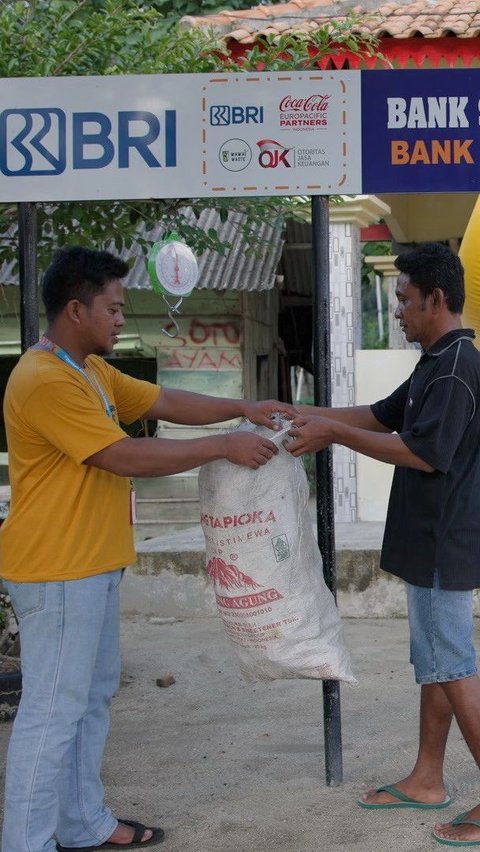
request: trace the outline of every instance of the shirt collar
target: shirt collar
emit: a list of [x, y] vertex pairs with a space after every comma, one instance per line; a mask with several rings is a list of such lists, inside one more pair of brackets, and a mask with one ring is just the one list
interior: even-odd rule
[[475, 332], [473, 329], [465, 328], [460, 328], [448, 332], [436, 341], [428, 350], [424, 350], [422, 354], [434, 357], [440, 355], [451, 346], [455, 344], [458, 340], [463, 339], [473, 340], [475, 337]]

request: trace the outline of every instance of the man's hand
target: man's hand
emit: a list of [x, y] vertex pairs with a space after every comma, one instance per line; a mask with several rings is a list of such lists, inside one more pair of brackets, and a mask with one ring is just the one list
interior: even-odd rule
[[331, 434], [332, 424], [328, 419], [318, 416], [304, 417], [306, 416], [297, 416], [294, 420], [288, 433], [294, 440], [284, 442], [284, 448], [294, 456], [298, 456], [311, 451], [316, 452], [323, 449], [331, 444], [333, 439]]
[[225, 457], [231, 462], [238, 465], [243, 465], [253, 469], [258, 469], [259, 466], [263, 465], [278, 453], [278, 448], [269, 439], [263, 438], [251, 432], [238, 431], [225, 436], [226, 446]]
[[257, 425], [264, 426], [276, 431], [280, 429], [280, 426], [272, 420], [272, 416], [277, 413], [285, 414], [288, 418], [292, 419], [298, 415], [298, 411], [293, 405], [272, 400], [254, 402], [245, 401], [245, 417], [253, 423]]

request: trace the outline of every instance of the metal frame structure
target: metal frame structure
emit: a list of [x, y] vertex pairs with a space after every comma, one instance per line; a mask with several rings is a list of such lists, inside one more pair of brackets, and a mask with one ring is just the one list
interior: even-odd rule
[[[330, 309], [329, 282], [329, 200], [327, 196], [312, 196], [313, 314], [314, 401], [316, 405], [329, 406], [331, 402]], [[37, 210], [35, 202], [19, 202], [18, 207], [19, 237], [19, 275], [21, 306], [20, 316], [21, 328], [21, 348], [23, 352], [36, 342], [39, 336], [39, 320], [37, 254]], [[317, 486], [317, 531], [319, 546], [322, 556], [325, 582], [336, 598], [336, 583], [332, 451], [328, 448], [317, 454], [316, 470]], [[323, 681], [323, 697], [326, 782], [328, 786], [339, 786], [343, 780], [343, 763], [341, 729], [340, 690], [338, 681]]]

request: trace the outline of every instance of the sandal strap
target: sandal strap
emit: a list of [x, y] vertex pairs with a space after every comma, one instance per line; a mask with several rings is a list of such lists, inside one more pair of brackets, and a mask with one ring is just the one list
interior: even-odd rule
[[470, 818], [468, 816], [468, 811], [460, 814], [451, 821], [451, 826], [457, 826], [465, 824], [466, 825], [474, 825], [480, 828], [480, 819]]
[[138, 843], [142, 841], [144, 834], [148, 827], [137, 821], [120, 819], [119, 822], [123, 824], [134, 828], [134, 834], [131, 842]]
[[412, 803], [413, 801], [412, 799], [401, 791], [397, 789], [394, 785], [384, 785], [384, 786], [377, 788], [376, 792], [386, 792], [393, 796], [399, 800], [408, 803]]

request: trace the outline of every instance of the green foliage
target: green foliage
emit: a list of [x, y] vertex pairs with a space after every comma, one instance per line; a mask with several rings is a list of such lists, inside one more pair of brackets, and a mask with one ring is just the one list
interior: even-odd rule
[[[301, 457], [306, 473], [309, 486], [309, 494], [311, 498], [316, 495], [316, 452], [306, 452]], [[314, 405], [314, 401], [312, 397], [305, 397], [299, 400], [299, 405]]]
[[388, 332], [388, 316], [386, 310], [383, 311], [384, 325], [384, 334], [382, 339], [379, 338], [378, 322], [375, 309], [375, 314], [372, 310], [364, 309], [362, 312], [362, 349], [389, 349]]
[[[172, 27], [168, 16], [198, 12], [200, 4], [189, 0], [158, 0], [139, 4], [134, 0], [33, 0], [28, 2], [4, 3], [0, 8], [0, 77], [192, 73], [243, 70], [289, 70], [314, 66], [318, 57], [333, 52], [339, 43], [358, 53], [372, 53], [376, 47], [373, 39], [363, 40], [353, 34], [357, 18], [352, 12], [342, 25], [334, 22], [312, 34], [268, 39], [261, 45], [255, 45], [239, 65], [225, 55], [225, 44], [211, 33]], [[149, 245], [148, 232], [159, 222], [179, 233], [198, 255], [208, 249], [227, 252], [230, 245], [221, 242], [216, 231], [205, 232], [185, 219], [181, 209], [191, 204], [198, 216], [204, 208], [215, 206], [224, 222], [231, 210], [246, 213], [244, 228], [251, 251], [260, 253], [266, 249], [255, 236], [255, 223], [281, 224], [284, 216], [301, 217], [309, 200], [280, 197], [252, 199], [183, 199], [124, 202], [71, 202], [38, 204], [38, 247], [39, 269], [43, 269], [56, 245], [75, 242], [106, 248], [113, 244], [118, 252], [124, 248], [145, 251]], [[8, 235], [0, 240], [0, 261], [16, 262], [17, 253], [16, 204], [0, 204], [0, 233]], [[214, 0], [201, 3], [201, 15], [219, 7]], [[245, 7], [245, 0], [230, 0], [230, 8]], [[139, 236], [137, 229], [140, 222], [146, 222], [145, 235]]]
[[362, 307], [362, 349], [388, 349], [389, 345], [388, 334], [388, 301], [387, 296], [382, 287], [382, 308], [384, 332], [383, 339], [379, 338], [375, 284], [372, 266], [364, 261], [365, 255], [374, 256], [387, 256], [392, 254], [391, 242], [380, 241], [365, 244], [362, 251], [361, 295]]
[[316, 493], [316, 454], [313, 452], [308, 452], [303, 454], [302, 459], [306, 473], [309, 486], [309, 493], [312, 498]]
[[[175, 21], [184, 16], [202, 16], [212, 14], [222, 9], [227, 5], [219, 0], [148, 0], [150, 2], [143, 4], [155, 9], [162, 14], [167, 22]], [[229, 0], [228, 4], [228, 8], [232, 10], [238, 10], [251, 8], [252, 4], [249, 0]]]
[[355, 11], [347, 9], [345, 19], [341, 21], [332, 20], [326, 25], [308, 33], [287, 34], [279, 37], [272, 34], [254, 43], [241, 64], [243, 70], [262, 70], [277, 71], [316, 68], [320, 58], [336, 53], [342, 46], [357, 55], [372, 55], [383, 56], [377, 51], [378, 39], [370, 34], [360, 36], [355, 33], [361, 19]]
[[[275, 200], [275, 205], [267, 198], [233, 200], [228, 198], [211, 200], [207, 199], [171, 199], [151, 201], [137, 201], [67, 202], [37, 205], [38, 235], [37, 253], [39, 270], [43, 271], [50, 260], [53, 249], [58, 245], [82, 245], [111, 250], [113, 246], [119, 254], [124, 248], [132, 250], [132, 255], [147, 254], [153, 240], [149, 233], [160, 223], [166, 231], [174, 231], [182, 236], [197, 256], [210, 249], [224, 255], [231, 247], [231, 243], [221, 240], [216, 230], [212, 228], [205, 230], [187, 220], [184, 212], [186, 204], [191, 204], [197, 216], [207, 207], [217, 209], [222, 222], [233, 212], [246, 214], [240, 226], [238, 216], [231, 218], [232, 224], [241, 229], [250, 253], [260, 258], [269, 250], [270, 244], [255, 231], [255, 223], [268, 221], [272, 227], [283, 228], [283, 217], [298, 218], [300, 208], [307, 205], [307, 200], [283, 197]], [[11, 205], [0, 205], [0, 233], [5, 234], [0, 239], [0, 263], [16, 261], [17, 254], [16, 207]], [[143, 225], [141, 232], [137, 228], [141, 221]]]

